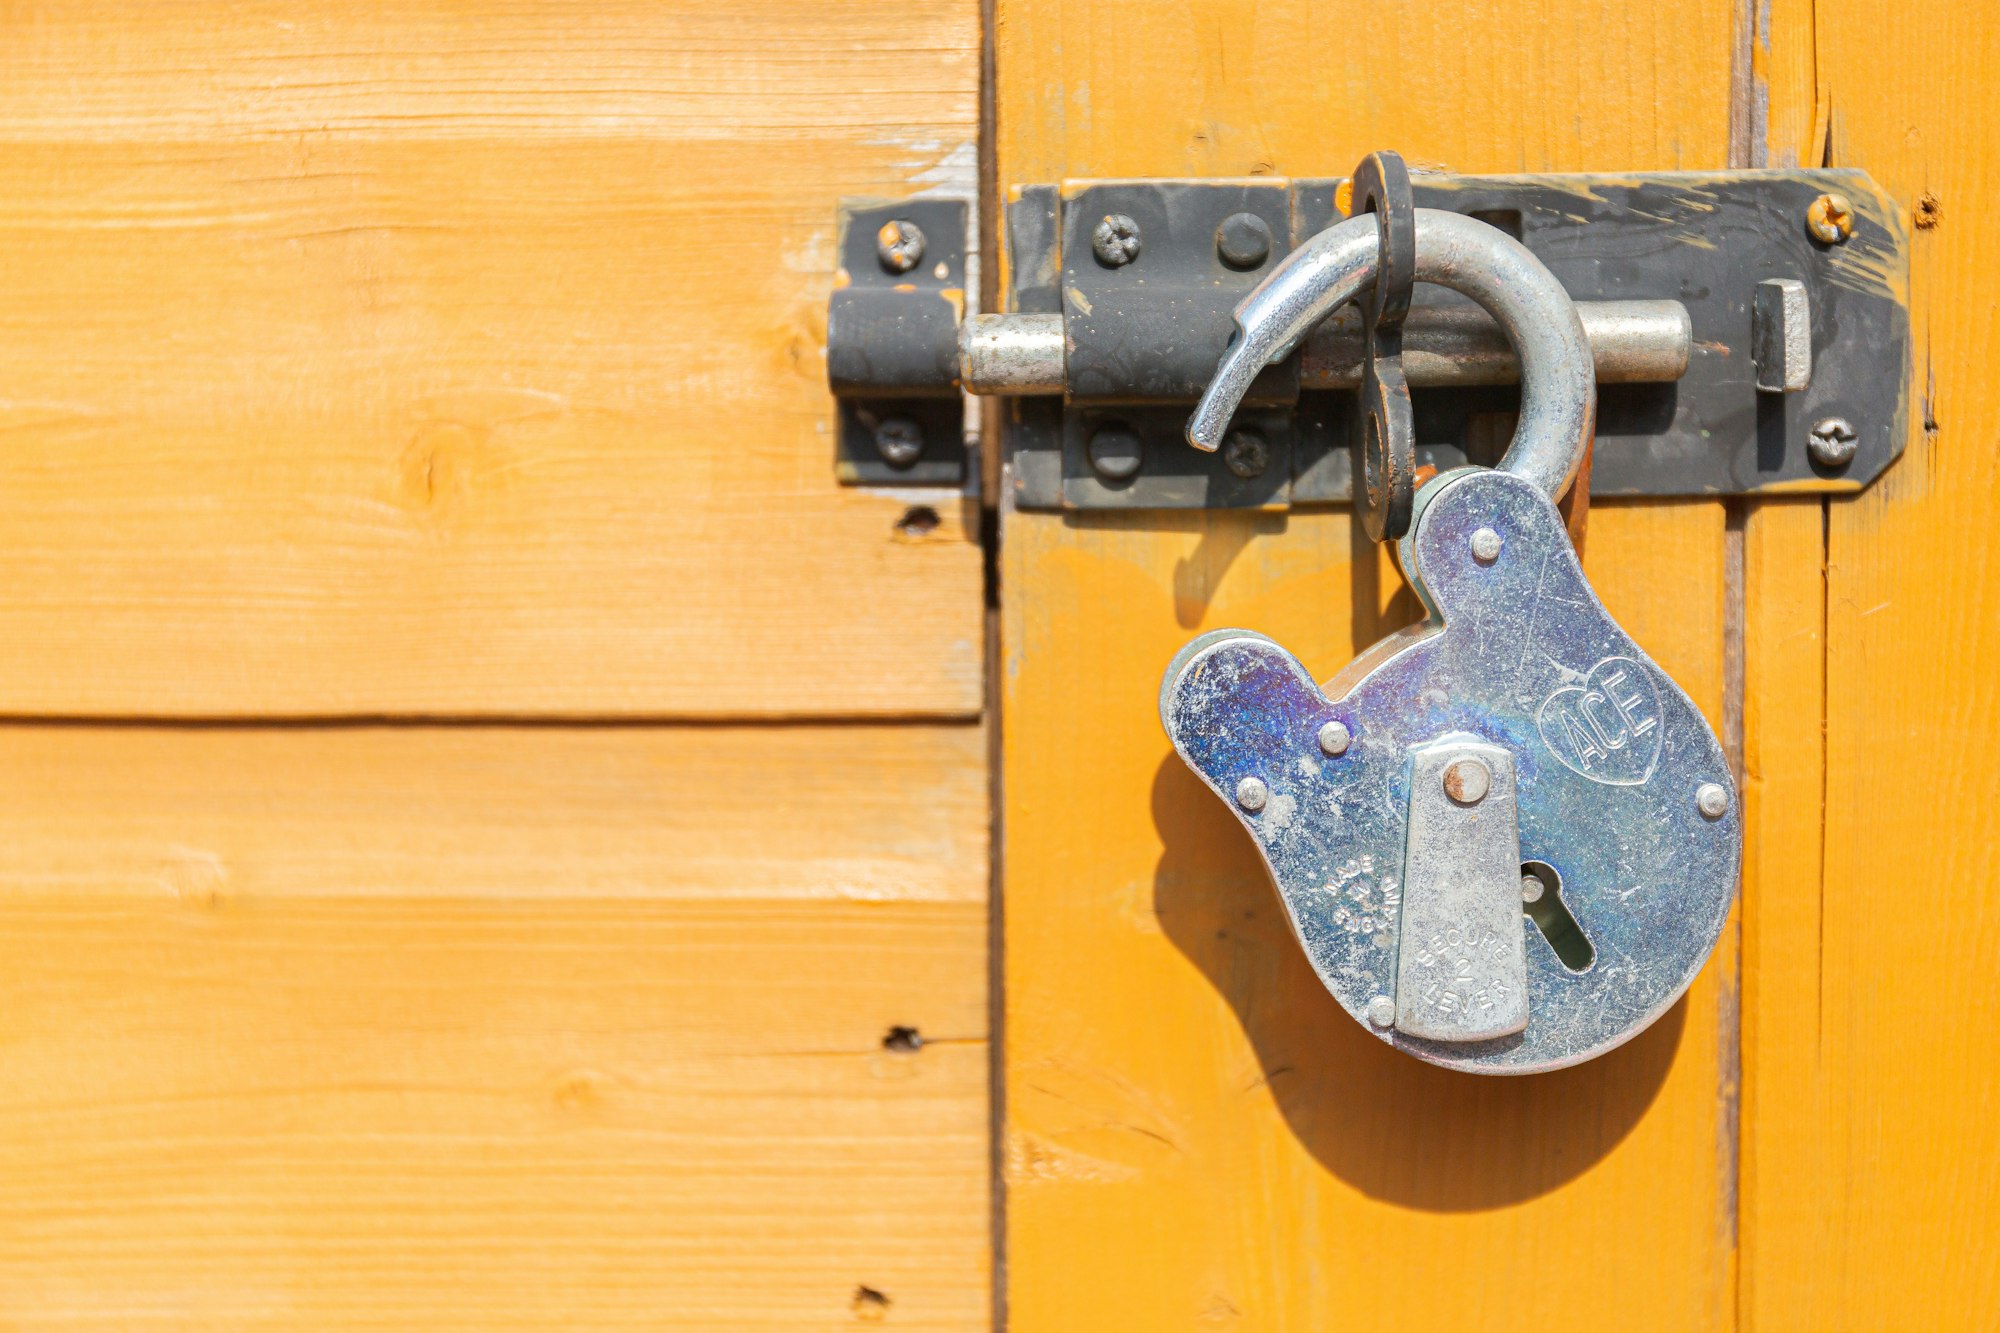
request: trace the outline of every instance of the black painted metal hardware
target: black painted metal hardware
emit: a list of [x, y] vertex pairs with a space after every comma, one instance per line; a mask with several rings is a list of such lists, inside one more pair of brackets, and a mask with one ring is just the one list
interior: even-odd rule
[[[1336, 221], [1337, 179], [1241, 181], [1096, 181], [1021, 188], [1006, 208], [1006, 313], [959, 322], [963, 205], [923, 201], [850, 213], [841, 250], [846, 279], [829, 310], [829, 374], [841, 399], [840, 477], [853, 482], [948, 484], [963, 476], [958, 390], [1009, 395], [1006, 444], [1016, 505], [1060, 509], [1263, 507], [1347, 502], [1352, 490], [1357, 388], [1369, 361], [1361, 310], [1343, 310], [1255, 380], [1223, 449], [1207, 454], [1189, 448], [1181, 432], [1233, 329], [1232, 309], [1289, 250]], [[1556, 276], [1577, 303], [1600, 379], [1592, 494], [1673, 496], [1857, 490], [1879, 476], [1904, 448], [1912, 372], [1907, 307], [1907, 232], [1896, 206], [1861, 172], [1780, 170], [1636, 175], [1469, 176], [1420, 174], [1410, 180], [1413, 205], [1465, 213], [1514, 233]], [[1510, 435], [1519, 374], [1493, 322], [1461, 297], [1420, 284], [1401, 330], [1418, 468], [1495, 461]], [[917, 224], [929, 247], [922, 263], [895, 275], [878, 254], [878, 229], [897, 218]], [[922, 416], [923, 453], [900, 467], [883, 452], [881, 424]], [[1850, 234], [1831, 243], [1812, 233], [1809, 212], [1823, 196], [1837, 196], [1853, 221]], [[1111, 218], [1120, 225], [1111, 264], [1096, 253], [1094, 235]], [[892, 431], [888, 451], [908, 452]]]
[[958, 348], [966, 288], [966, 204], [958, 201], [913, 200], [891, 205], [855, 207], [843, 211], [838, 246], [840, 269], [828, 309], [827, 361], [829, 383], [839, 398], [836, 473], [847, 484], [957, 486], [965, 479], [964, 408], [958, 381]]

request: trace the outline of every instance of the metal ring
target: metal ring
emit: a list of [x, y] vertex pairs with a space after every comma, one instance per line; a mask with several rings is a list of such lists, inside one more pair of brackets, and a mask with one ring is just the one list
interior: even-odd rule
[[1352, 176], [1350, 216], [1372, 215], [1377, 220], [1382, 257], [1378, 280], [1368, 286], [1364, 299], [1364, 324], [1368, 329], [1398, 333], [1409, 308], [1415, 273], [1414, 205], [1408, 172], [1400, 156], [1393, 152], [1376, 152], [1364, 157]]
[[1378, 225], [1377, 279], [1366, 287], [1361, 298], [1364, 346], [1362, 383], [1358, 392], [1359, 415], [1352, 453], [1353, 507], [1370, 537], [1378, 541], [1399, 539], [1407, 532], [1413, 509], [1416, 463], [1413, 407], [1402, 361], [1402, 325], [1410, 304], [1415, 275], [1415, 212], [1408, 172], [1399, 154], [1379, 151], [1364, 158], [1353, 173], [1351, 216], [1374, 215]]
[[[1509, 336], [1521, 363], [1521, 409], [1514, 436], [1499, 467], [1533, 483], [1553, 500], [1560, 499], [1575, 477], [1594, 424], [1595, 382], [1591, 353], [1568, 293], [1532, 253], [1506, 233], [1472, 218], [1439, 210], [1417, 209], [1416, 280], [1445, 285], [1474, 299], [1494, 317]], [[1282, 261], [1234, 311], [1238, 331], [1187, 426], [1187, 438], [1197, 449], [1216, 450], [1250, 382], [1263, 367], [1288, 355], [1316, 324], [1365, 289], [1374, 279], [1379, 246], [1376, 218], [1364, 215], [1325, 229]]]

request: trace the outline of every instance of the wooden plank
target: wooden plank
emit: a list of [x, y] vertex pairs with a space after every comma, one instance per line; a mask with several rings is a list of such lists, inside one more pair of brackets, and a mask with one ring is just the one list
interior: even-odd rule
[[[1520, 1081], [1453, 1076], [1392, 1053], [1355, 1028], [1309, 972], [1249, 841], [1172, 754], [1154, 716], [1158, 678], [1172, 652], [1203, 628], [1242, 624], [1274, 635], [1324, 676], [1416, 611], [1391, 566], [1340, 514], [1005, 516], [1002, 553], [1007, 1297], [1014, 1328], [1243, 1326], [1540, 1329], [1602, 1323], [1580, 1292], [1615, 1293], [1620, 1324], [1637, 1329], [1720, 1328], [1734, 1323], [1734, 933], [1683, 1004], [1634, 1044], [1579, 1069]], [[1435, 10], [1360, 4], [1164, 4], [1132, 24], [1102, 5], [998, 0], [999, 188], [1073, 175], [1341, 175], [1368, 149], [1393, 146], [1419, 164], [1467, 171], [1714, 168], [1727, 160], [1732, 14], [1726, 3]], [[1724, 511], [1718, 502], [1594, 508], [1586, 562], [1608, 604], [1719, 725], [1722, 716]]]
[[1797, 1045], [1771, 1114], [1810, 1124], [1806, 1143], [1767, 1158], [1758, 1189], [1766, 1220], [1755, 1240], [1761, 1327], [1983, 1329], [2000, 1297], [2000, 1257], [1985, 1239], [2000, 1217], [2000, 1132], [1991, 1113], [2000, 1085], [1992, 1054], [2000, 1036], [1989, 980], [2000, 960], [2000, 914], [1990, 880], [2000, 840], [2000, 794], [1992, 780], [1991, 737], [2000, 721], [1991, 664], [2000, 648], [2000, 546], [1992, 535], [2000, 494], [1991, 423], [2000, 400], [1991, 365], [2000, 295], [2000, 262], [1980, 210], [2000, 182], [2000, 153], [1984, 123], [2000, 49], [1988, 7], [1964, 2], [1927, 7], [1918, 25], [1903, 8], [1860, 0], [1821, 1], [1791, 39], [1809, 48], [1816, 103], [1828, 107], [1832, 162], [1865, 169], [1911, 212], [1913, 257], [1910, 295], [1917, 348], [1909, 453], [1866, 494], [1827, 505], [1824, 869], [1817, 903], [1789, 910], [1802, 934], [1808, 909], [1818, 918], [1815, 948], [1790, 961], [1792, 1006], [1764, 1021]]
[[[974, 715], [981, 703], [981, 558], [953, 497], [856, 493], [835, 486], [822, 346], [839, 198], [972, 190], [980, 32], [973, 0], [923, 0], [888, 25], [861, 3], [715, 6], [693, 3], [349, 5], [168, 3], [15, 6], [0, 62], [0, 561], [0, 713], [87, 715]], [[934, 528], [899, 522], [919, 502], [935, 508]]]
[[[989, 1315], [983, 741], [974, 728], [218, 729], [0, 728], [0, 1218], [0, 1322], [23, 1328], [309, 1327], [822, 1328], [878, 1317], [923, 1328], [981, 1328]], [[895, 1025], [922, 1033], [920, 1050], [884, 1048]]]
[[1824, 164], [1830, 106], [1816, 80], [1812, 32], [1815, 0], [1764, 0], [1761, 4], [1745, 6], [1744, 20], [1751, 25], [1752, 80], [1749, 94], [1751, 166], [1815, 168]]
[[[1725, 1089], [1734, 1034], [1727, 945], [1681, 1007], [1630, 1046], [1581, 1068], [1535, 1079], [1490, 1080], [1447, 1074], [1387, 1051], [1353, 1026], [1310, 973], [1248, 839], [1170, 752], [1153, 713], [1157, 674], [1182, 640], [1216, 624], [1256, 625], [1328, 674], [1385, 623], [1376, 604], [1349, 611], [1355, 586], [1373, 596], [1381, 566], [1360, 562], [1343, 515], [1212, 517], [1157, 527], [1010, 517], [1003, 585], [1012, 591], [1005, 626], [1007, 1237], [1010, 1312], [1015, 1328], [1168, 1327], [1239, 1317], [1246, 1327], [1439, 1326], [1457, 1320], [1482, 1328], [1563, 1326], [1577, 1313], [1572, 1273], [1620, 1293], [1621, 1318], [1640, 1328], [1718, 1327], [1729, 1323], [1734, 1158]], [[1589, 569], [1614, 611], [1717, 720], [1721, 693], [1721, 505], [1597, 507], [1591, 517]]]
[[1475, 171], [1716, 169], [1723, 165], [1728, 136], [1731, 15], [1730, 0], [1677, 0], [1639, 7], [1595, 0], [1555, 8], [1468, 9], [1300, 0], [1175, 0], [1148, 6], [1144, 24], [1121, 19], [1111, 1], [998, 0], [997, 27], [999, 172], [1006, 184], [1119, 175], [1345, 175], [1366, 152], [1393, 144], [1414, 167]]
[[626, 728], [365, 726], [285, 729], [15, 725], [0, 731], [0, 877], [14, 885], [97, 893], [108, 881], [176, 885], [186, 873], [219, 878], [217, 891], [308, 897], [394, 896], [545, 897], [985, 902], [988, 806], [982, 733], [976, 728], [915, 726]]
[[1822, 1065], [1822, 916], [1826, 582], [1823, 555], [1824, 503], [1817, 499], [1761, 502], [1747, 517], [1745, 571], [1745, 855], [1742, 1030], [1741, 1321], [1743, 1328], [1766, 1330], [1840, 1326], [1839, 1313], [1810, 1300], [1833, 1220], [1818, 1177], [1829, 1161], [1831, 1117], [1840, 1091], [1827, 1082]]

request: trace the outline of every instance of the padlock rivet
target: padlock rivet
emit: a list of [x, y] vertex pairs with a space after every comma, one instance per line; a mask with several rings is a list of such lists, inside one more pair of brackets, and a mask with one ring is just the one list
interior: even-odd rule
[[1696, 794], [1696, 802], [1699, 812], [1706, 818], [1712, 820], [1721, 818], [1730, 808], [1730, 796], [1728, 790], [1720, 784], [1711, 782], [1702, 784], [1698, 788]]
[[1262, 779], [1254, 776], [1246, 776], [1239, 781], [1236, 787], [1236, 800], [1240, 807], [1248, 812], [1254, 813], [1262, 810], [1266, 805], [1269, 795], [1268, 785]]
[[1483, 526], [1471, 534], [1469, 544], [1475, 560], [1482, 564], [1492, 564], [1499, 556], [1502, 546], [1502, 539], [1496, 531]]
[[1387, 996], [1375, 996], [1367, 1005], [1367, 1018], [1374, 1027], [1385, 1029], [1393, 1025], [1396, 1015], [1394, 1000]]
[[1473, 805], [1483, 800], [1488, 793], [1491, 782], [1491, 771], [1477, 759], [1465, 758], [1453, 762], [1444, 769], [1442, 776], [1442, 788], [1454, 802], [1461, 805]]
[[1522, 901], [1526, 904], [1533, 904], [1539, 902], [1545, 891], [1545, 886], [1539, 876], [1532, 874], [1523, 874], [1521, 881]]
[[1323, 753], [1330, 757], [1337, 757], [1344, 754], [1349, 748], [1352, 740], [1351, 734], [1344, 723], [1334, 720], [1326, 723], [1318, 730], [1317, 737], [1318, 744]]

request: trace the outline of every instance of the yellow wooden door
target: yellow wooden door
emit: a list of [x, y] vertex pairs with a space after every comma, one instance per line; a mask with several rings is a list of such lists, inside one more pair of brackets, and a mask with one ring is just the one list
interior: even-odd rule
[[2000, 36], [1992, 7], [1975, 1], [1908, 8], [1862, 0], [1779, 5], [1758, 37], [1772, 161], [1862, 166], [1903, 205], [1912, 226], [1911, 307], [1916, 359], [1908, 453], [1875, 487], [1852, 499], [1755, 507], [1746, 526], [1745, 757], [1758, 832], [1746, 864], [1741, 1172], [1742, 1322], [1746, 1328], [1977, 1329], [1992, 1327], [2000, 1300], [2000, 1119], [2000, 1018], [1989, 992], [2000, 950], [2000, 903], [1993, 868], [2000, 855], [2000, 787], [1991, 774], [1992, 737], [2000, 717], [2000, 538], [1995, 312], [2000, 306], [2000, 250], [1984, 220], [2000, 181], [2000, 146], [1989, 131]]
[[865, 4], [53, 0], [0, 6], [0, 774], [0, 1326], [19, 1328], [834, 1328], [864, 1318], [943, 1328], [988, 1322], [987, 825], [981, 553], [956, 496], [867, 494], [835, 485], [821, 344], [840, 199], [973, 192], [981, 38], [974, 0], [921, 0], [888, 29]]
[[[1993, 964], [2000, 791], [1988, 776], [2000, 503], [1987, 372], [2000, 273], [1983, 215], [1997, 182], [1989, 111], [2000, 29], [1978, 0], [1427, 5], [1405, 0], [923, 0], [897, 7], [835, 2], [30, 0], [0, 7], [0, 1149], [0, 1324], [26, 1329], [452, 1327], [1202, 1329], [1986, 1329], [2000, 1296]], [[1327, 674], [1414, 612], [1397, 574], [1341, 510], [1067, 516], [1010, 511], [991, 411], [978, 493], [838, 487], [822, 346], [840, 200], [978, 196], [990, 297], [1001, 202], [1014, 187], [1089, 176], [1333, 176], [1376, 147], [1457, 171], [1655, 170], [1822, 163], [1867, 169], [1908, 214], [1918, 363], [1906, 457], [1858, 497], [1596, 504], [1585, 564], [1612, 611], [1705, 709], [1741, 762], [1749, 830], [1741, 911], [1688, 999], [1630, 1047], [1561, 1074], [1497, 1081], [1421, 1067], [1359, 1034], [1311, 975], [1248, 841], [1171, 754], [1153, 711], [1163, 663], [1204, 627], [1254, 625]]]
[[1988, 775], [1999, 550], [1987, 365], [2000, 260], [1980, 216], [1994, 185], [1987, 81], [2000, 55], [2000, 28], [1978, 3], [1907, 9], [1855, 1], [1471, 6], [1307, 0], [1149, 5], [995, 0], [996, 192], [1070, 177], [1343, 175], [1366, 150], [1393, 146], [1417, 166], [1458, 171], [1650, 171], [1807, 163], [1868, 169], [1915, 228], [1911, 312], [1919, 349], [1908, 454], [1866, 494], [1828, 499], [1598, 503], [1591, 509], [1584, 564], [1612, 612], [1692, 695], [1744, 766], [1749, 846], [1741, 909], [1688, 998], [1635, 1042], [1581, 1068], [1519, 1080], [1469, 1078], [1416, 1064], [1359, 1033], [1311, 973], [1247, 836], [1174, 756], [1155, 718], [1156, 684], [1171, 653], [1203, 629], [1239, 624], [1272, 634], [1323, 677], [1417, 611], [1393, 569], [1343, 512], [1002, 514], [1001, 549], [1004, 1296], [1013, 1329], [1986, 1329], [2000, 1288], [2000, 1132], [1994, 1122], [1996, 1021], [1984, 994], [2000, 948], [1990, 884], [2000, 792]]

